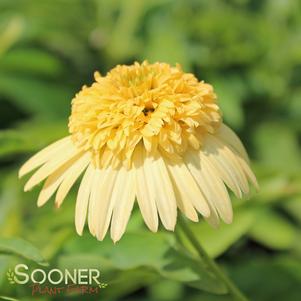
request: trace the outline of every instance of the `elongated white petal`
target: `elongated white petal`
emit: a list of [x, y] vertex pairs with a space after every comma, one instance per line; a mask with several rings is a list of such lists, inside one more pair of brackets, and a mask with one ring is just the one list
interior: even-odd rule
[[69, 170], [72, 166], [76, 162], [78, 158], [74, 157], [61, 166], [53, 173], [49, 176], [45, 182], [41, 191], [38, 198], [37, 205], [40, 207], [44, 205], [51, 197], [55, 192], [66, 176]]
[[207, 201], [210, 203], [211, 207], [215, 207], [219, 215], [226, 223], [231, 223], [233, 215], [232, 208], [228, 193], [223, 183], [217, 174], [215, 174], [207, 158], [203, 155], [201, 151], [188, 151], [185, 157], [185, 161], [191, 173], [196, 180], [200, 188], [206, 197]]
[[172, 176], [171, 179], [173, 186], [176, 199], [177, 203], [177, 205], [180, 210], [186, 217], [192, 221], [196, 222], [199, 220], [197, 212], [190, 201], [187, 200], [187, 198], [185, 199], [178, 188], [174, 178]]
[[121, 183], [116, 183], [112, 198], [113, 198], [114, 204], [113, 214], [111, 224], [111, 236], [114, 242], [118, 241], [121, 237], [125, 231], [133, 206], [135, 198], [136, 187], [135, 186], [135, 170], [126, 170], [123, 168], [119, 172], [118, 177]]
[[93, 210], [91, 216], [91, 221], [92, 229], [94, 229], [96, 236], [98, 240], [103, 240], [105, 236], [109, 226], [112, 214], [113, 207], [113, 203], [111, 201], [111, 197], [116, 177], [119, 171], [113, 169], [110, 167], [101, 172], [97, 182], [95, 182], [91, 192], [91, 201], [93, 198]]
[[92, 181], [90, 194], [89, 198], [88, 215], [88, 225], [90, 233], [95, 236], [96, 235], [96, 231], [97, 225], [94, 220], [93, 217], [95, 211], [96, 203], [98, 199], [99, 193], [101, 192], [100, 190], [102, 178], [104, 171], [99, 169], [93, 169]]
[[137, 145], [136, 149], [133, 156], [133, 163], [135, 170], [136, 188], [136, 192], [138, 204], [142, 215], [145, 222], [151, 231], [156, 232], [158, 228], [158, 215], [154, 193], [151, 189], [149, 184], [147, 180], [145, 166], [144, 167], [145, 154], [141, 145]]
[[208, 223], [213, 227], [216, 228], [218, 227], [220, 223], [220, 219], [217, 212], [216, 208], [215, 208], [209, 204], [210, 210], [210, 216], [205, 218]]
[[234, 132], [234, 131], [224, 124], [222, 124], [216, 134], [219, 138], [220, 139], [226, 142], [230, 145], [245, 159], [248, 164], [249, 162], [249, 160], [248, 155], [242, 143], [238, 137]]
[[209, 183], [212, 185], [211, 188], [212, 191], [215, 190], [215, 194], [214, 203], [216, 209], [221, 218], [227, 223], [231, 223], [233, 218], [233, 213], [231, 201], [227, 190], [224, 184], [206, 156], [204, 156], [203, 152], [200, 152], [201, 164], [203, 166], [203, 170], [204, 174], [207, 178]]
[[242, 197], [241, 189], [239, 183], [241, 182], [239, 179], [239, 174], [234, 168], [233, 164], [231, 164], [231, 160], [228, 159], [223, 152], [221, 145], [216, 142], [216, 138], [210, 135], [208, 135], [203, 146], [204, 151], [204, 155], [208, 156], [209, 159], [213, 167], [214, 167], [221, 178], [226, 184], [235, 194], [238, 197]]
[[165, 228], [169, 230], [174, 230], [176, 222], [177, 212], [177, 208], [176, 201], [172, 185], [167, 169], [163, 160], [160, 156], [156, 157], [155, 159], [149, 156], [146, 156], [144, 164], [145, 164], [145, 172], [147, 181], [150, 186], [151, 190], [155, 195], [158, 212], [162, 222]]
[[256, 189], [259, 190], [259, 186], [256, 178], [254, 174], [246, 161], [240, 157], [237, 157], [237, 159], [240, 165], [248, 179], [249, 179]]
[[19, 172], [19, 177], [21, 177], [35, 169], [46, 162], [52, 159], [56, 154], [57, 153], [61, 151], [62, 149], [67, 148], [71, 145], [72, 146], [71, 136], [68, 136], [55, 142], [46, 147], [33, 156], [26, 162], [24, 164], [20, 169]]
[[[246, 152], [242, 144], [239, 139], [233, 131], [229, 128], [225, 126], [224, 127], [223, 131], [225, 132], [225, 136], [220, 138], [220, 143], [224, 143], [222, 141], [226, 141], [226, 147], [234, 156], [240, 168], [239, 171], [242, 171], [255, 187], [259, 191], [259, 187], [256, 178], [249, 165], [249, 160]], [[249, 189], [245, 189], [245, 193], [246, 193], [250, 190]], [[245, 185], [245, 182], [246, 184], [245, 178], [243, 180]]]
[[189, 209], [190, 205], [198, 210], [203, 216], [208, 217], [210, 214], [210, 210], [206, 201], [202, 193], [199, 188], [194, 179], [183, 162], [182, 163], [174, 164], [169, 161], [168, 160], [167, 167], [170, 173], [170, 177], [173, 178], [175, 191], [178, 191], [178, 196], [177, 201], [180, 209], [183, 210], [186, 205], [186, 211], [192, 209]]
[[226, 164], [228, 168], [228, 169], [235, 179], [235, 181], [243, 192], [245, 194], [249, 193], [249, 185], [245, 174], [243, 169], [238, 160], [240, 157], [224, 142], [217, 138], [212, 136], [211, 139], [219, 150], [221, 160], [225, 166]]
[[57, 192], [55, 202], [57, 208], [59, 208], [61, 205], [66, 196], [75, 182], [90, 162], [90, 154], [91, 153], [87, 152], [74, 163], [69, 169], [66, 173], [66, 174]]
[[38, 184], [46, 178], [65, 163], [69, 160], [78, 155], [80, 156], [80, 152], [77, 148], [73, 146], [69, 146], [67, 149], [63, 150], [60, 151], [56, 156], [46, 163], [35, 172], [25, 185], [24, 190], [24, 191], [28, 191], [29, 190], [33, 187]]
[[84, 226], [87, 214], [90, 194], [93, 181], [94, 171], [95, 173], [94, 167], [90, 164], [87, 169], [85, 173], [81, 182], [77, 196], [75, 212], [75, 222], [76, 230], [79, 235], [82, 235], [82, 233]]

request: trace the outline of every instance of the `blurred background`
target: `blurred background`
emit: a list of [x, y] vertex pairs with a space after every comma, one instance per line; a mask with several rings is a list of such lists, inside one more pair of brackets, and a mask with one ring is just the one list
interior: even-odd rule
[[297, 0], [148, 0], [0, 0], [0, 232], [0, 296], [8, 296], [23, 300], [32, 300], [31, 292], [26, 286], [9, 284], [6, 271], [17, 263], [24, 262], [33, 267], [48, 262], [50, 268], [99, 267], [108, 286], [97, 296], [37, 296], [34, 300], [71, 300], [192, 301], [230, 301], [223, 286], [200, 266], [192, 250], [190, 255], [181, 251], [173, 235], [161, 229], [160, 234], [152, 234], [145, 228], [137, 209], [133, 214], [128, 230], [121, 241], [115, 247], [109, 238], [99, 243], [85, 231], [82, 238], [76, 235], [73, 220], [76, 188], [68, 197], [60, 210], [56, 210], [52, 201], [40, 209], [35, 208], [39, 187], [28, 193], [21, 192], [25, 180], [17, 180], [17, 170], [24, 161], [37, 150], [67, 133], [67, 119], [70, 112], [70, 100], [83, 84], [92, 84], [94, 70], [105, 73], [117, 64], [131, 64], [134, 60], [164, 61], [172, 64], [180, 63], [186, 71], [194, 72], [198, 78], [209, 82], [215, 87], [225, 122], [237, 132], [248, 149], [261, 189], [259, 193], [252, 192], [248, 200], [238, 201], [232, 196], [235, 212], [233, 225], [223, 225], [216, 231], [203, 222], [190, 225], [206, 249], [230, 276], [238, 286], [251, 300], [262, 301], [276, 300], [301, 301], [301, 158], [300, 154], [301, 128], [301, 2]]

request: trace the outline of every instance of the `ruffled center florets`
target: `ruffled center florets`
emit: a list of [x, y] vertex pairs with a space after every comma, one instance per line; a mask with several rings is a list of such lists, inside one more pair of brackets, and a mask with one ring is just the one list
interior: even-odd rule
[[147, 61], [141, 64], [137, 63], [131, 66], [119, 65], [110, 71], [106, 76], [102, 76], [98, 73], [95, 74], [95, 82], [89, 87], [84, 86], [72, 101], [72, 111], [69, 123], [69, 130], [76, 145], [91, 152], [95, 163], [98, 167], [105, 167], [109, 165], [117, 166], [122, 163], [126, 166], [130, 166], [133, 152], [138, 143], [142, 143], [149, 154], [159, 151], [161, 155], [176, 159], [181, 157], [188, 147], [200, 149], [203, 137], [208, 133], [214, 133], [221, 122], [221, 116], [212, 86], [203, 82], [199, 82], [193, 74], [183, 72], [179, 66], [173, 67], [164, 63], [149, 64]]

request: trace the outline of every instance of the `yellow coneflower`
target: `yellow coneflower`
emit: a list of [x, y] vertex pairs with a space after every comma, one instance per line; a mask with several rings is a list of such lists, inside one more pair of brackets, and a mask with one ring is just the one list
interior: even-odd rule
[[225, 184], [239, 197], [249, 192], [249, 180], [257, 187], [256, 179], [249, 166], [247, 154], [241, 142], [232, 130], [222, 123], [221, 113], [216, 102], [216, 96], [211, 85], [197, 79], [193, 74], [183, 72], [180, 66], [173, 67], [164, 63], [154, 63], [142, 62], [130, 66], [118, 65], [105, 76], [95, 73], [95, 81], [90, 87], [84, 86], [72, 101], [72, 110], [69, 122], [69, 135], [45, 148], [30, 159], [21, 167], [19, 175], [22, 176], [33, 170], [39, 168], [25, 185], [25, 192], [46, 179], [38, 199], [38, 206], [43, 206], [56, 191], [55, 203], [58, 208], [77, 179], [84, 173], [77, 196], [75, 218], [76, 230], [81, 236], [87, 215], [89, 231], [101, 241], [110, 227], [112, 240], [118, 241], [124, 233], [136, 198], [146, 225], [153, 231], [157, 231], [159, 218], [166, 229], [173, 230], [176, 223], [178, 207], [190, 220], [198, 221], [198, 212], [214, 225], [218, 225], [220, 219], [227, 223], [232, 222], [232, 207]]

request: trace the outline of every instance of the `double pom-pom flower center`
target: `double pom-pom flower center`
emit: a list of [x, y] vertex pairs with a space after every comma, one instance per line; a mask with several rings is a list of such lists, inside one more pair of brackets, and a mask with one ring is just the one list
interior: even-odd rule
[[159, 152], [161, 156], [166, 156], [175, 160], [180, 157], [188, 148], [199, 149], [203, 139], [207, 133], [213, 134], [221, 123], [221, 117], [212, 86], [199, 80], [192, 74], [183, 72], [179, 66], [173, 67], [164, 63], [150, 64], [144, 61], [142, 64], [136, 63], [130, 66], [120, 65], [111, 70], [106, 76], [102, 76], [98, 73], [95, 74], [95, 82], [89, 87], [85, 86], [75, 97], [72, 102], [72, 111], [69, 123], [69, 130], [74, 143], [79, 147], [91, 152], [94, 164], [99, 167], [106, 167], [110, 165], [116, 167], [123, 165], [131, 168], [133, 152], [138, 144], [142, 144], [149, 154]]

